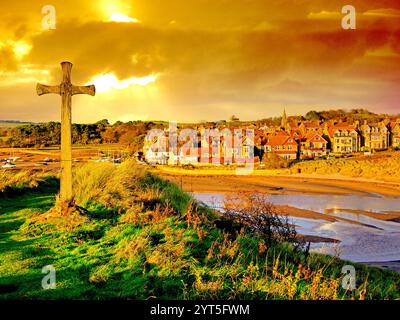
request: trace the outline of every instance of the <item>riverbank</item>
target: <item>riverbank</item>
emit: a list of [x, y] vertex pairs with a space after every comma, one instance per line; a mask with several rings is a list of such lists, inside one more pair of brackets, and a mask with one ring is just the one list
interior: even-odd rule
[[357, 215], [362, 215], [370, 217], [376, 219], [384, 221], [390, 221], [399, 223], [400, 221], [400, 212], [398, 211], [388, 211], [376, 212], [363, 210], [349, 209], [337, 208], [333, 208], [331, 209], [327, 209], [326, 208], [325, 213], [329, 214], [333, 214], [333, 215], [338, 213], [345, 212], [351, 213]]
[[[370, 225], [365, 224], [358, 221], [348, 219], [338, 216], [321, 213], [315, 211], [303, 209], [287, 205], [274, 205], [278, 212], [285, 214], [292, 217], [296, 217], [309, 219], [320, 220], [324, 220], [328, 222], [343, 222], [357, 225], [361, 225], [371, 227]], [[400, 213], [398, 213], [398, 217], [400, 217]], [[386, 219], [381, 218], [385, 221]], [[400, 229], [400, 224], [399, 227]]]
[[386, 262], [370, 262], [364, 263], [367, 265], [373, 267], [379, 267], [377, 268], [392, 270], [400, 273], [400, 261], [390, 261]]
[[206, 175], [191, 174], [189, 170], [178, 172], [171, 172], [157, 169], [156, 173], [164, 178], [177, 184], [186, 192], [228, 193], [248, 191], [270, 194], [323, 194], [342, 195], [346, 194], [350, 195], [400, 197], [400, 184], [379, 181], [369, 181], [365, 179], [358, 178], [336, 177], [329, 177], [306, 175], [278, 175], [274, 174], [266, 175], [250, 175], [246, 176], [234, 175], [234, 173], [223, 175], [212, 174]]

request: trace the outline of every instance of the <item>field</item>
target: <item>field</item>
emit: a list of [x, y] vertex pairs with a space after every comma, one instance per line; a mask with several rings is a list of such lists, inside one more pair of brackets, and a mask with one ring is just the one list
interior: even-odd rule
[[[55, 170], [59, 168], [60, 154], [60, 146], [52, 146], [50, 147], [42, 148], [38, 149], [34, 148], [0, 148], [0, 159], [11, 157], [19, 157], [15, 162], [16, 166], [14, 169], [27, 169], [38, 168]], [[112, 159], [113, 158], [119, 158], [127, 154], [119, 144], [100, 144], [98, 145], [74, 145], [72, 152], [74, 162], [84, 162], [93, 161], [106, 158]], [[42, 164], [45, 160], [49, 162]]]
[[[77, 165], [74, 176], [76, 201], [79, 206], [67, 206], [67, 216], [60, 209], [61, 204], [55, 198], [58, 188], [58, 179], [50, 172], [21, 172], [17, 178], [9, 171], [0, 176], [0, 260], [0, 299], [101, 299], [112, 298], [155, 299], [392, 299], [399, 298], [400, 274], [394, 272], [352, 263], [357, 269], [357, 290], [347, 291], [341, 288], [342, 266], [349, 263], [335, 257], [298, 251], [289, 243], [274, 242], [268, 245], [260, 235], [249, 233], [238, 225], [222, 218], [220, 214], [198, 204], [175, 184], [165, 181], [128, 161], [117, 167], [109, 163], [94, 163]], [[43, 276], [41, 269], [48, 264], [54, 266], [57, 276], [57, 287], [51, 290], [42, 290], [41, 283]]]
[[0, 119], [0, 129], [5, 128], [11, 128], [26, 124], [31, 123], [29, 122], [17, 122], [1, 121]]

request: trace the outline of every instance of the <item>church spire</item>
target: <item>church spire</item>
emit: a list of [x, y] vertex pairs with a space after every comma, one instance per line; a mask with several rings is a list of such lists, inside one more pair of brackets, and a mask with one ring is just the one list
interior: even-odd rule
[[281, 126], [282, 128], [286, 129], [287, 125], [287, 117], [285, 107], [284, 109], [281, 121]]

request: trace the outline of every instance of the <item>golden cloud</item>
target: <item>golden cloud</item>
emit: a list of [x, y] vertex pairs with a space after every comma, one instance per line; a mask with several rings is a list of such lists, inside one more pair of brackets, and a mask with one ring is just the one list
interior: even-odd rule
[[[349, 107], [362, 105], [377, 110], [395, 110], [399, 95], [392, 87], [399, 77], [400, 28], [398, 24], [399, 2], [384, 0], [353, 1], [360, 18], [355, 32], [342, 31], [340, 20], [342, 3], [338, 1], [292, 1], [288, 6], [277, 0], [271, 1], [256, 0], [251, 2], [204, 0], [189, 3], [183, 0], [109, 1], [84, 2], [80, 1], [53, 1], [57, 12], [57, 28], [45, 31], [40, 29], [42, 1], [35, 0], [22, 4], [18, 0], [8, 4], [0, 3], [0, 44], [0, 86], [1, 116], [14, 114], [10, 106], [23, 113], [27, 101], [18, 102], [22, 95], [28, 93], [26, 84], [32, 83], [32, 89], [36, 81], [58, 83], [60, 79], [59, 63], [65, 59], [74, 63], [73, 82], [79, 85], [93, 81], [104, 94], [94, 99], [98, 112], [86, 114], [77, 110], [78, 119], [87, 120], [102, 113], [115, 120], [130, 115], [152, 117], [175, 116], [180, 120], [196, 120], [213, 117], [226, 118], [231, 113], [245, 113], [248, 118], [257, 118], [280, 113], [282, 104], [288, 104], [288, 110], [301, 112], [315, 105], [321, 108], [334, 106]], [[90, 107], [91, 102], [76, 99], [77, 108]], [[38, 112], [37, 117], [49, 119], [48, 107]]]

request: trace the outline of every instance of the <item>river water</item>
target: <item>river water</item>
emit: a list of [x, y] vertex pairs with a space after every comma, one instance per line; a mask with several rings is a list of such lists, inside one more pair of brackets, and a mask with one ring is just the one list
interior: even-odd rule
[[[400, 223], [375, 219], [361, 214], [355, 214], [340, 210], [331, 215], [361, 222], [366, 225], [353, 224], [341, 221], [337, 222], [295, 217], [289, 217], [296, 226], [297, 231], [302, 234], [333, 238], [339, 240], [341, 243], [313, 243], [311, 247], [314, 252], [339, 255], [343, 259], [358, 262], [377, 262], [400, 261]], [[354, 209], [384, 213], [384, 211], [400, 211], [400, 198], [391, 197], [347, 195], [318, 195], [293, 194], [289, 195], [266, 195], [269, 202], [279, 205], [288, 205], [321, 213], [325, 213], [326, 209]], [[221, 208], [225, 195], [216, 193], [192, 193], [196, 199], [214, 208]]]

